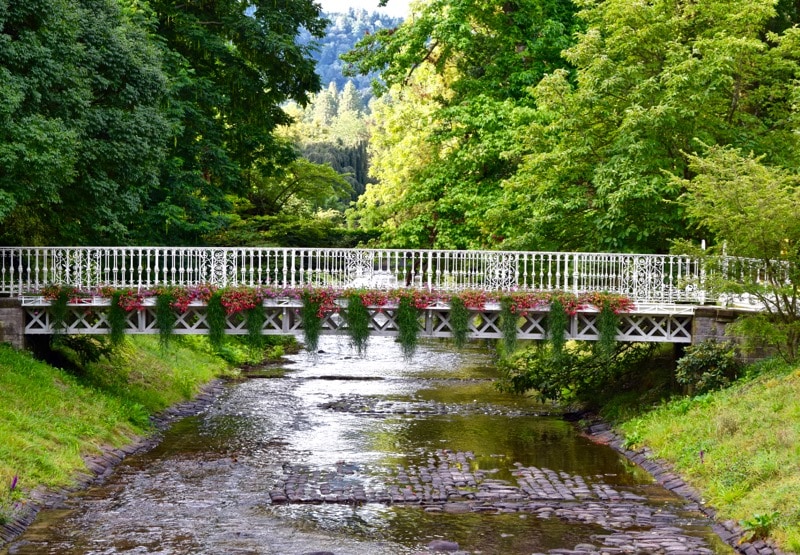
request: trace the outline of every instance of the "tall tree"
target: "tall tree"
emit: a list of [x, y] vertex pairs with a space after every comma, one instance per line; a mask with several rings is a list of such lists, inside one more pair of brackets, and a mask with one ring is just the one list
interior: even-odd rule
[[0, 240], [9, 243], [40, 244], [117, 243], [128, 239], [128, 227], [155, 185], [169, 131], [161, 106], [166, 92], [166, 78], [162, 70], [160, 53], [150, 32], [152, 20], [147, 10], [135, 3], [126, 4], [111, 0], [34, 0], [27, 2], [0, 2], [0, 225]]
[[[501, 238], [485, 225], [485, 211], [499, 201], [502, 182], [514, 174], [520, 158], [506, 155], [514, 150], [513, 129], [528, 123], [534, 104], [526, 89], [538, 82], [547, 71], [567, 66], [559, 52], [569, 44], [575, 25], [573, 3], [567, 0], [434, 0], [418, 6], [418, 11], [398, 28], [381, 30], [364, 38], [351, 53], [343, 57], [355, 72], [366, 73], [377, 70], [397, 100], [402, 95], [413, 104], [415, 91], [429, 88], [416, 78], [423, 68], [431, 68], [440, 80], [440, 87], [430, 99], [417, 99], [428, 106], [437, 105], [425, 132], [428, 164], [401, 188], [377, 185], [382, 191], [360, 210], [365, 222], [378, 219], [368, 213], [371, 207], [391, 211], [395, 216], [385, 224], [386, 238], [397, 246], [431, 246], [447, 248], [484, 247], [496, 244]], [[395, 148], [382, 151], [391, 156]], [[397, 135], [398, 144], [404, 140]]]
[[503, 203], [489, 215], [495, 227], [505, 228], [506, 246], [518, 248], [667, 252], [671, 239], [691, 237], [694, 233], [683, 206], [675, 201], [683, 189], [672, 177], [692, 178], [686, 155], [697, 148], [696, 138], [708, 145], [730, 145], [766, 155], [766, 162], [788, 168], [800, 168], [800, 137], [797, 133], [798, 51], [789, 47], [797, 28], [788, 29], [781, 35], [767, 32], [771, 26], [795, 13], [775, 11], [776, 2], [752, 2], [745, 0], [706, 0], [688, 3], [665, 0], [632, 4], [626, 0], [582, 1], [580, 16], [588, 27], [564, 56], [577, 68], [575, 75], [555, 70], [538, 84], [533, 93], [538, 107], [536, 119], [519, 136], [520, 151], [527, 157], [522, 169], [507, 183]]
[[230, 208], [226, 194], [246, 194], [247, 172], [252, 168], [264, 176], [294, 158], [294, 149], [274, 137], [275, 126], [290, 123], [280, 105], [290, 99], [305, 105], [309, 93], [319, 89], [319, 79], [315, 72], [311, 46], [298, 44], [297, 37], [303, 28], [316, 38], [323, 35], [326, 22], [320, 15], [319, 6], [310, 0], [212, 0], [181, 2], [150, 0], [158, 19], [158, 33], [163, 39], [168, 52], [166, 60], [172, 78], [170, 108], [179, 125], [150, 208], [143, 215], [139, 236], [144, 240], [167, 240], [171, 242], [198, 242], [202, 236], [224, 224], [220, 215]]

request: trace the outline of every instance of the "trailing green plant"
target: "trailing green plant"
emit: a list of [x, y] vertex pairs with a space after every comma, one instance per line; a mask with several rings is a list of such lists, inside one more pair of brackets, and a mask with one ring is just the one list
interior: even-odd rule
[[724, 388], [737, 379], [742, 371], [742, 364], [737, 360], [735, 345], [731, 342], [717, 342], [713, 340], [707, 340], [698, 344], [692, 345], [686, 348], [684, 356], [679, 359], [677, 363], [675, 376], [677, 382], [687, 388], [689, 393], [697, 395]]
[[328, 312], [335, 310], [336, 306], [335, 303], [336, 295], [332, 290], [326, 289], [313, 289], [309, 288], [304, 290], [301, 294], [302, 305], [300, 311], [300, 315], [303, 328], [304, 339], [307, 351], [313, 353], [317, 352], [324, 319]]
[[418, 345], [420, 326], [419, 320], [420, 312], [415, 303], [414, 298], [410, 295], [403, 295], [399, 296], [399, 304], [394, 318], [398, 328], [398, 338], [404, 358], [409, 361], [415, 353]]
[[225, 308], [222, 303], [222, 291], [217, 291], [212, 294], [207, 303], [206, 316], [206, 321], [208, 329], [208, 338], [210, 343], [215, 349], [219, 349], [223, 345], [225, 338], [225, 333], [227, 326], [227, 316]]
[[162, 349], [166, 350], [169, 346], [170, 338], [171, 340], [177, 320], [173, 305], [175, 301], [175, 297], [171, 290], [164, 290], [157, 295], [154, 309], [155, 313], [155, 323], [159, 330], [159, 343]]
[[55, 335], [60, 334], [66, 330], [66, 319], [69, 311], [68, 304], [75, 291], [72, 287], [61, 287], [56, 290], [54, 297], [51, 298], [50, 312], [52, 319], [52, 327]]
[[116, 347], [121, 345], [124, 341], [127, 325], [127, 310], [121, 304], [121, 299], [124, 293], [123, 291], [116, 291], [112, 293], [110, 305], [106, 313], [106, 317], [109, 328], [109, 338], [112, 345]]
[[460, 350], [466, 344], [469, 331], [470, 312], [463, 299], [457, 296], [453, 296], [450, 300], [450, 311], [449, 320], [453, 342], [456, 347]]
[[569, 321], [569, 317], [566, 311], [564, 304], [560, 298], [555, 296], [551, 299], [548, 317], [548, 339], [552, 348], [553, 356], [557, 358], [563, 353], [566, 342], [566, 332]]
[[370, 332], [370, 315], [360, 292], [352, 292], [347, 295], [347, 307], [343, 310], [342, 315], [347, 325], [347, 331], [353, 346], [357, 351], [359, 356], [363, 356], [366, 352], [367, 345]]
[[266, 320], [266, 314], [263, 307], [260, 305], [244, 310], [245, 320], [245, 325], [248, 331], [247, 338], [247, 343], [250, 348], [258, 350], [263, 349], [265, 342], [263, 333], [263, 327]]
[[516, 310], [516, 306], [511, 297], [504, 297], [500, 299], [500, 312], [499, 323], [502, 335], [502, 342], [505, 354], [508, 356], [514, 353], [516, 349], [518, 329], [518, 320], [519, 316]]
[[599, 336], [597, 343], [597, 351], [602, 356], [608, 357], [613, 353], [617, 340], [616, 340], [620, 319], [610, 302], [606, 300], [603, 303], [597, 318], [597, 325]]

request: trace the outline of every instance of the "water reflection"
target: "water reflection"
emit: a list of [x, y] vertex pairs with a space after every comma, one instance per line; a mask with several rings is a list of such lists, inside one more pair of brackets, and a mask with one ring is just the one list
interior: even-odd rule
[[[479, 347], [463, 354], [436, 343], [425, 345], [412, 363], [405, 362], [393, 341], [373, 337], [367, 358], [356, 358], [344, 341], [323, 337], [321, 354], [296, 356], [285, 378], [252, 380], [232, 385], [205, 413], [176, 423], [154, 451], [128, 459], [104, 485], [69, 500], [66, 509], [44, 512], [32, 529], [10, 547], [17, 554], [87, 554], [156, 553], [173, 555], [206, 554], [299, 554], [322, 550], [339, 554], [397, 555], [419, 553], [435, 538], [457, 541], [465, 553], [517, 555], [603, 542], [603, 536], [621, 531], [681, 528], [709, 553], [729, 553], [728, 549], [712, 539], [707, 522], [681, 510], [681, 501], [652, 483], [649, 477], [605, 447], [592, 444], [559, 418], [538, 415], [552, 408], [495, 391], [490, 381], [492, 355]], [[425, 503], [405, 504], [417, 494]], [[394, 496], [393, 504], [375, 501]]]

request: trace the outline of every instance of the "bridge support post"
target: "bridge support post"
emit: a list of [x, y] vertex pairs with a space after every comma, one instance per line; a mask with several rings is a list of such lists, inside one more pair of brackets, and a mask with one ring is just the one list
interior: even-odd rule
[[25, 340], [25, 314], [21, 304], [21, 300], [16, 298], [0, 298], [0, 343], [10, 343], [14, 348], [21, 349], [25, 349], [26, 345]]

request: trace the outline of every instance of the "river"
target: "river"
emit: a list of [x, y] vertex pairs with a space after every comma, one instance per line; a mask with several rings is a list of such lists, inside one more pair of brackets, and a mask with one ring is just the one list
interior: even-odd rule
[[592, 444], [570, 424], [549, 413], [553, 408], [528, 399], [498, 393], [492, 386], [494, 371], [490, 352], [476, 345], [457, 353], [449, 343], [424, 343], [413, 360], [407, 363], [391, 338], [371, 338], [366, 357], [356, 357], [343, 338], [323, 337], [318, 355], [296, 354], [277, 377], [254, 379], [229, 384], [222, 395], [201, 414], [175, 422], [155, 449], [127, 458], [104, 483], [69, 498], [62, 508], [43, 511], [25, 534], [6, 547], [9, 555], [146, 554], [298, 555], [316, 553], [339, 555], [407, 555], [438, 552], [490, 555], [659, 553], [724, 554], [733, 552], [711, 532], [711, 523], [607, 446]]

